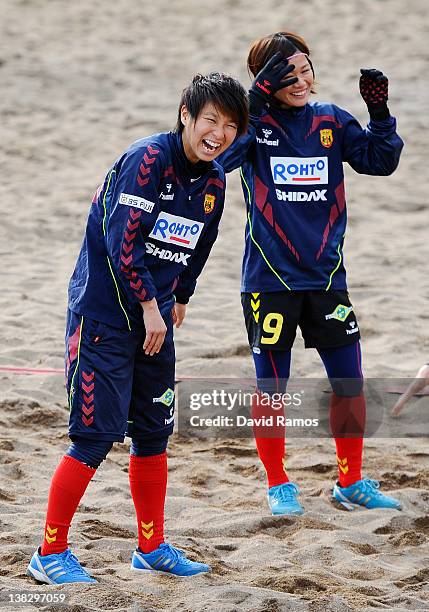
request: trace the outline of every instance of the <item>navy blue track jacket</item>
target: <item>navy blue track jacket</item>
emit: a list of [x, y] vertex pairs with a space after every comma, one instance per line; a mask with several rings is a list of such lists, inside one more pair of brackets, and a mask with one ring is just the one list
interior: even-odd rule
[[260, 118], [252, 117], [248, 133], [237, 140], [218, 160], [227, 173], [240, 166], [243, 192], [247, 205], [247, 219], [242, 277], [242, 292], [266, 292], [290, 290], [346, 290], [346, 274], [343, 262], [343, 244], [346, 227], [346, 208], [343, 167], [343, 162], [348, 162], [357, 173], [373, 175], [390, 175], [398, 165], [403, 142], [396, 132], [396, 121], [393, 117], [380, 121], [371, 120], [364, 130], [353, 116], [335, 105], [315, 102], [298, 109], [285, 110], [271, 107]]
[[[141, 302], [156, 298], [159, 304], [174, 297], [181, 303], [187, 303], [194, 291], [197, 279], [202, 270], [217, 236], [224, 203], [225, 181], [224, 171], [215, 161], [191, 166], [184, 153], [181, 135], [169, 132], [154, 135], [135, 142], [113, 165], [94, 197], [90, 211], [83, 243], [69, 286], [69, 308], [77, 314], [84, 315], [117, 328], [130, 329], [143, 325]], [[198, 170], [202, 169], [203, 174], [198, 177]]]

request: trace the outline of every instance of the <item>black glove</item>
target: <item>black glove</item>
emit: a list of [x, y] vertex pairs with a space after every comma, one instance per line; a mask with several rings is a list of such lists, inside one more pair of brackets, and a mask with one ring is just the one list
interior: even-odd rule
[[249, 98], [250, 114], [256, 116], [260, 116], [267, 102], [269, 102], [276, 92], [297, 82], [298, 78], [294, 77], [284, 80], [287, 75], [294, 70], [295, 66], [289, 63], [287, 59], [283, 57], [281, 53], [277, 51], [260, 71], [255, 78], [249, 91]]
[[370, 116], [371, 119], [380, 120], [386, 119], [391, 115], [387, 106], [388, 94], [388, 78], [380, 71], [376, 69], [360, 69], [361, 75], [359, 85], [361, 95], [367, 105]]

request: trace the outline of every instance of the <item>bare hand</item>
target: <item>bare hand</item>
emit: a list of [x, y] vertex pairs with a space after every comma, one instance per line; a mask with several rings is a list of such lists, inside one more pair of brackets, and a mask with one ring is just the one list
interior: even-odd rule
[[415, 380], [411, 383], [407, 389], [401, 396], [393, 407], [391, 411], [391, 416], [397, 417], [400, 413], [408, 401], [414, 394], [418, 393], [424, 389], [429, 383], [429, 365], [427, 364], [422, 366], [417, 373]]
[[176, 302], [172, 310], [172, 312], [173, 324], [177, 327], [175, 328], [179, 328], [183, 322], [184, 319], [186, 314], [186, 304], [181, 304]]
[[155, 298], [146, 302], [141, 302], [143, 310], [143, 317], [146, 331], [146, 335], [143, 347], [145, 354], [152, 356], [160, 351], [166, 335], [167, 329], [166, 325], [159, 311], [158, 305]]

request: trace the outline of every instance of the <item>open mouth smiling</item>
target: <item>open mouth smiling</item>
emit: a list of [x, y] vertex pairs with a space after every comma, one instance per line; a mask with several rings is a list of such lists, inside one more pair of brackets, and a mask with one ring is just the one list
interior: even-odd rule
[[212, 153], [216, 151], [220, 148], [221, 144], [208, 139], [203, 139], [202, 142], [203, 146], [208, 152]]

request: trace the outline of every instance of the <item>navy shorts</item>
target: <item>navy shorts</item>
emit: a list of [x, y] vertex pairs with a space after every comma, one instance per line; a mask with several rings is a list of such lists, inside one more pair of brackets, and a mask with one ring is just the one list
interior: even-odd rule
[[242, 293], [242, 303], [250, 347], [262, 350], [290, 350], [295, 340], [297, 327], [301, 329], [306, 348], [324, 349], [341, 347], [356, 343], [360, 336], [357, 319], [347, 291], [309, 291], [296, 291], [261, 293]]
[[172, 435], [174, 424], [174, 402], [175, 356], [171, 310], [173, 305], [169, 302], [166, 308], [160, 309], [168, 330], [160, 352], [152, 356], [145, 355], [142, 348], [145, 336], [144, 327], [134, 331], [120, 330], [68, 310], [66, 332], [66, 379], [70, 413], [69, 436], [72, 440], [79, 437], [109, 441], [123, 441], [125, 436], [141, 440]]

